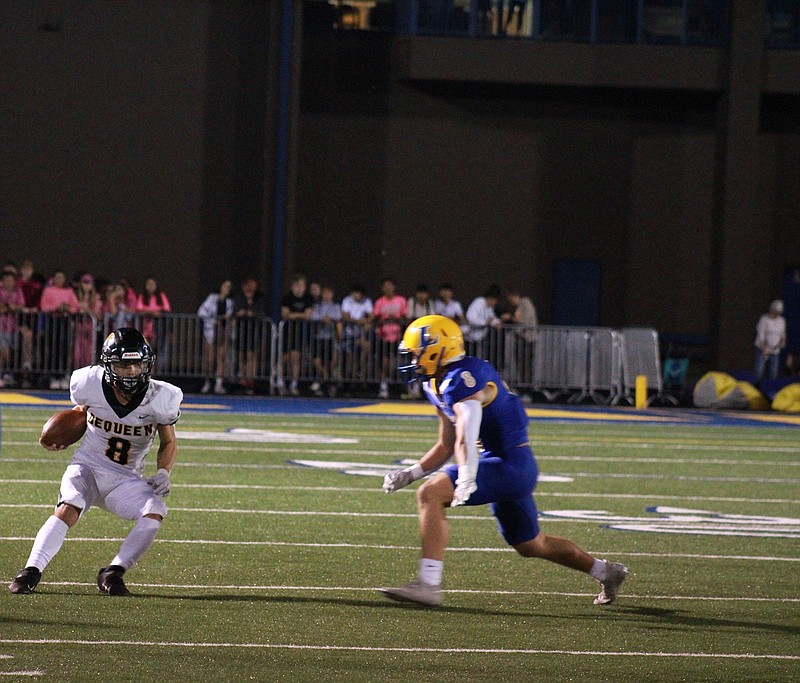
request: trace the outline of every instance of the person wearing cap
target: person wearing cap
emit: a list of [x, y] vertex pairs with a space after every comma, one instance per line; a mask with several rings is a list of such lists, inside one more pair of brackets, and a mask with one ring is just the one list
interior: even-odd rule
[[786, 322], [783, 316], [783, 302], [779, 300], [773, 300], [770, 305], [768, 312], [761, 315], [756, 328], [757, 333], [755, 341], [755, 373], [758, 380], [762, 379], [766, 368], [768, 379], [775, 379], [778, 375], [780, 353], [786, 345]]

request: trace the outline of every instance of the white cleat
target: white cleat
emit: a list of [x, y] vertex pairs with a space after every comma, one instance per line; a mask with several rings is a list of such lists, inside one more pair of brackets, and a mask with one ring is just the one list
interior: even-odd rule
[[418, 580], [415, 580], [401, 587], [393, 588], [387, 588], [380, 590], [384, 595], [390, 599], [401, 602], [410, 602], [420, 604], [429, 607], [439, 607], [442, 603], [442, 590], [441, 585], [431, 585]]
[[600, 581], [601, 591], [594, 600], [594, 605], [605, 605], [613, 603], [616, 599], [619, 588], [626, 579], [630, 570], [624, 565], [619, 563], [606, 562], [606, 575], [604, 579]]

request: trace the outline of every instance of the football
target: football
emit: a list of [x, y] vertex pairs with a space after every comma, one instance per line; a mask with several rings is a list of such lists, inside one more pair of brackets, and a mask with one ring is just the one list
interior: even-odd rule
[[86, 412], [82, 410], [70, 410], [59, 411], [47, 421], [43, 427], [39, 441], [44, 447], [65, 447], [73, 444], [81, 439], [86, 429]]

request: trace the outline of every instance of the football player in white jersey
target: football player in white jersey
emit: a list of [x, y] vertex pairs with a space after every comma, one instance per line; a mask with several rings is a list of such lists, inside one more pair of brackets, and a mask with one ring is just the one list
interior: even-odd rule
[[[11, 593], [30, 594], [41, 580], [41, 573], [60, 549], [68, 532], [91, 506], [97, 506], [123, 519], [136, 522], [109, 565], [99, 570], [97, 580], [98, 590], [109, 595], [124, 596], [130, 595], [122, 577], [144, 554], [154, 540], [167, 511], [163, 498], [170, 492], [170, 472], [176, 459], [177, 445], [174, 424], [179, 420], [182, 391], [169, 383], [150, 379], [156, 357], [141, 332], [132, 328], [120, 328], [106, 338], [100, 356], [101, 364], [82, 368], [73, 372], [70, 384], [70, 396], [75, 408], [86, 412], [87, 424], [86, 432], [62, 478], [56, 509], [37, 534], [27, 564], [10, 586]], [[144, 462], [157, 434], [159, 438], [156, 475], [144, 479]], [[60, 450], [65, 446], [45, 446], [50, 450]]]

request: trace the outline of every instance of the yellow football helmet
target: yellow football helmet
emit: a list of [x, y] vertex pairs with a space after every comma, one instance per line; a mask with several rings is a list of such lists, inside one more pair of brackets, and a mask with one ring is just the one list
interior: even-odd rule
[[415, 320], [407, 327], [398, 348], [400, 358], [398, 369], [404, 379], [409, 382], [422, 376], [433, 377], [441, 367], [460, 359], [465, 356], [463, 336], [460, 328], [454, 320], [438, 315], [426, 315]]

